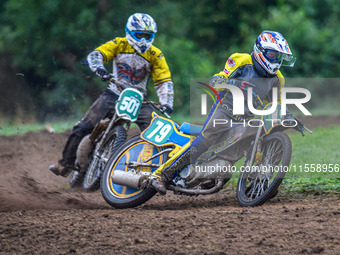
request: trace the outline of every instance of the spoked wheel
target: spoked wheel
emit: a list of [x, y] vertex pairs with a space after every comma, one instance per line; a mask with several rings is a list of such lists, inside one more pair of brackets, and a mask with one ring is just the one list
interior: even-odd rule
[[247, 166], [241, 171], [237, 186], [237, 197], [238, 201], [241, 206], [256, 206], [261, 205], [270, 199], [276, 196], [279, 187], [288, 169], [291, 157], [292, 149], [291, 142], [288, 136], [281, 132], [275, 132], [265, 137], [262, 142], [262, 151], [261, 149], [262, 160], [259, 165]]
[[98, 155], [93, 155], [92, 159], [86, 172], [85, 177], [83, 183], [83, 188], [87, 191], [94, 191], [100, 188], [100, 181], [101, 175], [105, 167], [107, 161], [110, 157], [115, 151], [126, 139], [127, 135], [125, 129], [121, 126], [116, 126], [108, 135], [102, 146], [99, 151]]
[[69, 183], [70, 187], [74, 188], [76, 187], [80, 187], [82, 183], [84, 178], [84, 174], [80, 173], [79, 171], [73, 170], [70, 175]]
[[139, 171], [145, 175], [149, 175], [157, 169], [156, 165], [162, 165], [167, 159], [167, 153], [161, 153], [164, 147], [158, 147], [143, 140], [138, 136], [137, 136], [130, 139], [123, 144], [118, 151], [113, 154], [106, 166], [101, 179], [101, 188], [102, 194], [107, 203], [113, 207], [121, 209], [135, 207], [144, 203], [157, 193], [153, 188], [139, 189], [141, 190], [120, 185], [114, 183], [111, 176], [116, 171], [133, 171], [126, 165], [131, 162], [144, 162], [157, 154], [160, 155], [147, 162], [153, 164], [153, 166], [139, 166], [133, 169], [135, 171]]

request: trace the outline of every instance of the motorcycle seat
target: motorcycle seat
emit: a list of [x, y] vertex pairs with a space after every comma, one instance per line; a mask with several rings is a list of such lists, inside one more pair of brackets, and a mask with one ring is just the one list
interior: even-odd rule
[[179, 129], [178, 130], [186, 134], [195, 135], [199, 135], [201, 133], [203, 126], [196, 125], [185, 122], [179, 127]]

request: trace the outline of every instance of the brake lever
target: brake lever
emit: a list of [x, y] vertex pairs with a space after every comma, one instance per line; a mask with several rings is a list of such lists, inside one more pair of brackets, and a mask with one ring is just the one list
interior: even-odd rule
[[296, 121], [298, 125], [302, 126], [302, 129], [298, 131], [300, 131], [303, 137], [304, 136], [306, 135], [302, 132], [305, 130], [311, 134], [313, 133], [312, 131], [307, 128], [303, 122], [296, 118], [295, 117], [295, 121]]
[[171, 119], [171, 116], [164, 111], [163, 110], [159, 110], [168, 118]]
[[145, 99], [147, 100], [146, 102], [151, 104], [155, 109], [159, 111], [163, 114], [168, 118], [171, 119], [171, 116], [168, 114], [160, 107], [154, 102], [148, 99], [148, 98], [145, 94]]
[[314, 133], [310, 130], [304, 125], [303, 128], [303, 130], [300, 130], [300, 131], [303, 137], [304, 136], [306, 135], [302, 132], [305, 130], [311, 134]]
[[164, 110], [160, 107], [159, 107], [153, 103], [154, 102], [149, 101], [153, 106], [154, 107], [167, 117], [169, 119], [171, 119], [171, 117], [168, 113], [164, 112], [166, 111]]
[[314, 133], [310, 130], [305, 126], [304, 125], [304, 129], [311, 134]]

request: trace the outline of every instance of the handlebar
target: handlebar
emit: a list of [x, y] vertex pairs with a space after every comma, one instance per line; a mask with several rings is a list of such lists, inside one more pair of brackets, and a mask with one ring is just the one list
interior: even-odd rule
[[[168, 118], [171, 119], [171, 117], [168, 113], [167, 114], [163, 108], [161, 108], [160, 104], [157, 103], [149, 100], [146, 94], [145, 93], [144, 98], [147, 100], [143, 100], [143, 103], [147, 103], [151, 104], [154, 108], [155, 109], [159, 111], [163, 114]], [[121, 87], [114, 78], [113, 74], [110, 73], [110, 78], [107, 80], [115, 84], [120, 91], [125, 90], [121, 88]], [[132, 86], [131, 88], [133, 88]]]
[[148, 100], [143, 101], [143, 102], [151, 104], [155, 109], [159, 111], [163, 114], [168, 118], [171, 119], [171, 117], [168, 113], [167, 114], [163, 108], [161, 108], [161, 107], [158, 103], [151, 101], [147, 99]]

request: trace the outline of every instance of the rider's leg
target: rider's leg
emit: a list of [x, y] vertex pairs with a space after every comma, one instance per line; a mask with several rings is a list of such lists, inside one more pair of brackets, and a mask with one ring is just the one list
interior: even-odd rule
[[139, 127], [141, 131], [145, 130], [149, 125], [152, 119], [152, 113], [154, 110], [154, 108], [150, 105], [152, 104], [143, 104], [141, 108], [136, 122]]
[[95, 102], [94, 102], [85, 115], [74, 127], [71, 134], [68, 139], [62, 154], [63, 158], [59, 160], [58, 164], [52, 165], [48, 169], [57, 175], [67, 176], [74, 168], [74, 164], [75, 162], [77, 149], [83, 137], [92, 132], [94, 126], [98, 123], [106, 116], [108, 112], [114, 109], [115, 102], [119, 97], [111, 91], [105, 90]]
[[189, 142], [185, 145], [172, 157], [152, 174], [153, 179], [151, 185], [162, 195], [166, 194], [166, 188], [167, 184], [171, 181], [177, 171], [182, 169], [188, 165], [196, 161], [197, 158], [208, 149], [210, 145], [207, 142], [204, 137], [198, 136], [193, 142]]
[[[151, 184], [158, 192], [159, 190], [161, 194], [165, 194], [166, 190], [165, 186], [171, 181], [177, 171], [181, 170], [188, 165], [194, 162], [212, 145], [218, 143], [221, 136], [230, 129], [230, 125], [225, 125], [215, 126], [214, 120], [219, 118], [219, 120], [223, 119], [228, 121], [230, 118], [226, 109], [226, 105], [214, 104], [211, 109], [203, 127], [202, 133], [192, 142], [184, 146], [171, 158], [162, 166], [153, 173], [152, 176], [157, 177], [161, 176], [162, 183], [157, 179], [153, 180]], [[222, 97], [222, 102], [224, 102], [226, 97], [227, 93], [223, 92], [225, 93], [221, 93]]]

